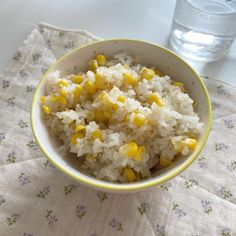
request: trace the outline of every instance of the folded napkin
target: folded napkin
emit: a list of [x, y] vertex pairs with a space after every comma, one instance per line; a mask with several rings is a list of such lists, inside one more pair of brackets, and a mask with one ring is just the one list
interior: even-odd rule
[[209, 91], [212, 100], [213, 110], [213, 127], [207, 144], [200, 156], [188, 169], [172, 180], [150, 190], [132, 194], [112, 194], [94, 190], [80, 185], [56, 169], [41, 153], [33, 137], [30, 125], [29, 113], [32, 95], [42, 73], [46, 71], [49, 65], [59, 57], [72, 49], [95, 40], [100, 39], [85, 31], [69, 31], [42, 24], [33, 30], [17, 51], [9, 65], [1, 76], [0, 93], [0, 151], [1, 155], [0, 164], [0, 235], [5, 236], [26, 236], [63, 235], [102, 236], [110, 235], [141, 236], [145, 235], [152, 236], [178, 235], [185, 236], [216, 235], [229, 236], [236, 235], [236, 108], [236, 87], [208, 78], [203, 79]]

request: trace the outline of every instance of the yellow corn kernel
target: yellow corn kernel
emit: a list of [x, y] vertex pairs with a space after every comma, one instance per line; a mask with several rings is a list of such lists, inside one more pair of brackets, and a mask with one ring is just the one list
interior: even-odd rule
[[98, 110], [95, 110], [94, 113], [94, 118], [96, 122], [104, 122], [106, 118], [105, 117], [102, 111]]
[[182, 92], [186, 92], [185, 87], [184, 89], [184, 84], [181, 82], [174, 81], [173, 84], [175, 86], [180, 88]]
[[140, 113], [138, 114], [136, 114], [134, 118], [134, 122], [137, 127], [140, 127], [144, 125], [145, 124], [145, 120], [146, 120], [144, 115]]
[[197, 143], [196, 139], [188, 138], [184, 140], [184, 142], [188, 147], [190, 150], [194, 150], [197, 144]]
[[66, 98], [67, 94], [67, 92], [66, 91], [62, 89], [61, 92], [61, 96], [65, 98]]
[[78, 132], [85, 132], [86, 131], [86, 127], [83, 125], [78, 125], [75, 127], [75, 131]]
[[97, 89], [103, 89], [107, 88], [108, 84], [107, 81], [106, 81], [104, 76], [100, 74], [96, 74], [95, 77], [95, 85]]
[[117, 104], [112, 104], [112, 108], [115, 110], [118, 110], [119, 109], [119, 105]]
[[87, 113], [87, 118], [86, 116], [87, 121], [92, 121], [94, 118], [94, 112], [90, 111]]
[[138, 150], [138, 145], [134, 142], [130, 142], [122, 146], [121, 151], [123, 155], [130, 157], [134, 157], [136, 154]]
[[156, 103], [159, 107], [163, 107], [164, 105], [164, 104], [163, 100], [159, 97], [157, 93], [151, 93], [147, 99], [147, 102], [150, 104], [154, 103], [152, 102]]
[[83, 88], [82, 90], [82, 86], [77, 84], [73, 92], [74, 97], [78, 97], [81, 95]]
[[172, 164], [172, 161], [169, 159], [165, 157], [161, 156], [160, 159], [160, 164], [162, 167], [166, 167]]
[[83, 76], [81, 75], [75, 75], [71, 77], [71, 81], [74, 83], [79, 84], [83, 82]]
[[191, 132], [189, 132], [185, 134], [187, 135], [187, 136], [192, 139], [197, 139], [197, 135]]
[[125, 67], [123, 68], [129, 69], [131, 67], [127, 64], [122, 65]]
[[143, 159], [143, 155], [145, 151], [145, 147], [144, 146], [140, 146], [139, 148], [138, 146], [138, 149], [134, 157], [135, 160], [137, 161], [141, 161]]
[[96, 60], [91, 60], [89, 64], [89, 70], [92, 70], [90, 71], [96, 72], [97, 67], [98, 69], [98, 64]]
[[43, 109], [46, 114], [50, 114], [51, 112], [51, 110], [49, 106], [43, 105]]
[[103, 140], [102, 134], [100, 129], [98, 129], [94, 131], [91, 133], [91, 135], [94, 140], [97, 139]]
[[59, 96], [51, 95], [50, 97], [50, 101], [53, 102], [57, 101], [58, 97]]
[[118, 97], [117, 100], [118, 101], [122, 103], [125, 103], [126, 99], [125, 97], [121, 95], [121, 96]]
[[127, 114], [124, 119], [124, 121], [128, 123], [129, 121], [130, 123], [130, 114]]
[[60, 87], [64, 87], [65, 85], [65, 87], [69, 85], [67, 84], [69, 84], [67, 80], [66, 80], [63, 79], [59, 81], [58, 84]]
[[77, 139], [79, 138], [83, 138], [84, 136], [84, 134], [80, 133], [76, 133], [72, 135], [70, 140], [72, 144], [75, 144], [73, 145], [77, 144]]
[[45, 102], [46, 98], [45, 96], [40, 96], [40, 100], [39, 98], [40, 102], [44, 103], [42, 102]]
[[173, 144], [175, 150], [180, 153], [182, 152], [186, 145], [183, 140], [180, 140], [176, 142]]
[[95, 84], [90, 81], [86, 81], [84, 87], [88, 93], [88, 94], [92, 95], [96, 93], [96, 88]]
[[123, 170], [125, 176], [127, 177], [128, 181], [128, 182], [132, 182], [136, 180], [136, 176], [135, 173], [131, 168], [127, 167]]
[[87, 154], [85, 158], [87, 162], [88, 161], [93, 161], [97, 158], [92, 154]]
[[138, 80], [131, 75], [132, 74], [127, 73], [123, 73], [123, 79], [125, 83], [125, 84], [133, 86], [137, 85]]
[[160, 77], [163, 77], [164, 75], [162, 72], [157, 69], [154, 70], [156, 74]]
[[106, 57], [104, 55], [100, 54], [96, 56], [96, 60], [98, 65], [101, 66], [105, 65], [106, 63]]
[[144, 79], [149, 80], [153, 79], [153, 78], [155, 74], [156, 73], [152, 70], [147, 68], [142, 68], [140, 72], [141, 78]]
[[60, 96], [57, 97], [57, 102], [61, 104], [66, 104], [66, 99], [64, 97]]

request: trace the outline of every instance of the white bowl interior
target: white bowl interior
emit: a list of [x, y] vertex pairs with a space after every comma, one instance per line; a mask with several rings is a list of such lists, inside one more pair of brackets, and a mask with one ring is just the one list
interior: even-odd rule
[[[140, 59], [139, 63], [148, 66], [153, 66], [157, 68], [163, 73], [168, 75], [173, 79], [184, 83], [188, 93], [197, 104], [196, 110], [200, 117], [201, 121], [205, 124], [204, 129], [198, 143], [199, 146], [203, 146], [203, 142], [202, 138], [209, 125], [209, 106], [207, 96], [202, 85], [198, 79], [196, 73], [183, 61], [169, 51], [158, 46], [142, 42], [130, 40], [108, 40], [89, 45], [73, 51], [68, 55], [62, 58], [53, 66], [52, 70], [60, 70], [62, 74], [70, 74], [81, 70], [84, 71], [87, 69], [88, 61], [92, 59], [95, 55], [100, 53], [104, 54], [108, 57], [120, 52], [126, 52]], [[37, 91], [36, 91], [32, 108], [32, 120], [35, 136], [41, 147], [47, 156], [60, 166], [61, 166], [73, 176], [76, 178], [85, 178], [95, 184], [101, 183], [105, 183], [111, 186], [111, 189], [115, 185], [126, 185], [128, 184], [115, 183], [115, 184], [104, 181], [98, 180], [80, 172], [77, 159], [70, 155], [66, 156], [62, 156], [58, 150], [59, 142], [49, 135], [49, 133], [41, 117], [41, 110], [39, 101], [39, 97], [44, 94], [45, 77], [41, 82]], [[146, 183], [153, 180], [155, 178], [162, 178], [170, 175], [183, 165], [191, 156], [185, 156], [180, 158], [171, 166], [160, 171], [153, 172], [153, 176], [154, 178], [141, 180], [140, 182], [136, 182], [128, 185], [134, 186]]]

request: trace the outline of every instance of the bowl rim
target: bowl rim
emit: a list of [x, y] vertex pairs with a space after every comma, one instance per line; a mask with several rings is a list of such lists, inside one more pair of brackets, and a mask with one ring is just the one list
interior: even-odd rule
[[[212, 121], [212, 114], [211, 103], [209, 95], [205, 85], [200, 77], [193, 67], [175, 53], [168, 49], [159, 45], [145, 41], [141, 40], [121, 38], [113, 38], [115, 39], [101, 40], [97, 41], [86, 44], [72, 50], [65, 54], [55, 61], [41, 77], [40, 81], [36, 87], [32, 100], [30, 114], [30, 118], [33, 134], [41, 150], [48, 160], [52, 162], [55, 167], [56, 167], [64, 173], [80, 183], [102, 190], [121, 192], [128, 192], [138, 190], [146, 189], [154, 186], [159, 185], [173, 178], [179, 174], [187, 168], [198, 156], [202, 150], [206, 143], [211, 129]], [[179, 167], [174, 169], [167, 174], [160, 177], [157, 176], [152, 179], [147, 179], [148, 181], [129, 183], [116, 183], [108, 182], [90, 177], [80, 172], [81, 175], [78, 175], [72, 172], [65, 166], [61, 164], [54, 160], [54, 158], [49, 155], [46, 150], [41, 143], [40, 139], [37, 135], [35, 127], [34, 108], [37, 103], [36, 98], [38, 94], [42, 84], [46, 78], [49, 73], [53, 71], [57, 64], [67, 57], [79, 50], [83, 48], [89, 47], [92, 45], [108, 42], [112, 42], [113, 41], [125, 41], [143, 43], [148, 44], [151, 46], [157, 47], [165, 51], [175, 57], [182, 63], [190, 69], [195, 77], [198, 81], [203, 91], [207, 101], [208, 112], [207, 119], [206, 128], [200, 143], [195, 150]]]

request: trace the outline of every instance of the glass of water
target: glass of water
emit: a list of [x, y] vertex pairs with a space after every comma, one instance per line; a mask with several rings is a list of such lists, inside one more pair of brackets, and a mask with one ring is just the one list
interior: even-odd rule
[[175, 10], [169, 41], [170, 48], [182, 56], [194, 60], [206, 62], [213, 61], [221, 58], [228, 53], [236, 35], [236, 0], [177, 0]]

